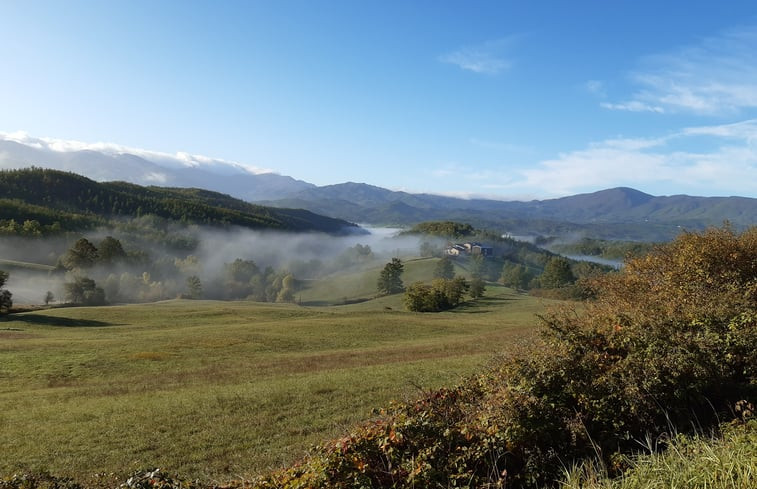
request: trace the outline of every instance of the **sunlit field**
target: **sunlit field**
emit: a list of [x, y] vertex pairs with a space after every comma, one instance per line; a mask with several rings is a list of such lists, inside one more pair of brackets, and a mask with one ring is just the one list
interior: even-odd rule
[[153, 304], [88, 308], [61, 308], [8, 316], [0, 324], [0, 474], [43, 470], [91, 481], [97, 473], [123, 476], [139, 468], [158, 467], [192, 478], [220, 481], [251, 476], [302, 457], [310, 446], [342, 433], [348, 426], [371, 417], [372, 410], [440, 386], [453, 384], [485, 365], [495, 353], [516, 347], [535, 332], [535, 314], [545, 308], [545, 301], [514, 293], [510, 289], [490, 286], [486, 297], [451, 312], [435, 314], [405, 313], [399, 295], [347, 306], [321, 308], [243, 302], [171, 301]]

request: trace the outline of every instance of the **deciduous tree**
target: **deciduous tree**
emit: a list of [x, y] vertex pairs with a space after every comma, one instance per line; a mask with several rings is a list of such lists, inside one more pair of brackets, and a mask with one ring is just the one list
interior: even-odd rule
[[569, 261], [562, 257], [552, 257], [547, 263], [540, 278], [542, 288], [557, 288], [566, 286], [574, 283], [576, 279], [571, 269]]
[[97, 261], [99, 256], [97, 248], [89, 241], [85, 238], [80, 238], [63, 256], [61, 260], [64, 267], [70, 270], [78, 268], [83, 269], [92, 267]]
[[402, 281], [401, 276], [404, 270], [404, 266], [399, 258], [393, 258], [391, 262], [387, 263], [381, 272], [377, 283], [378, 292], [382, 294], [392, 294], [402, 292], [404, 289], [404, 285]]

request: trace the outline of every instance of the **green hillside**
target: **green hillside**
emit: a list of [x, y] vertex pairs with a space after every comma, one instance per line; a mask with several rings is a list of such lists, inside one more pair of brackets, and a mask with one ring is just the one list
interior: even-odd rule
[[233, 225], [253, 229], [273, 229], [289, 231], [316, 231], [332, 233], [343, 233], [351, 229], [358, 229], [355, 225], [342, 220], [326, 217], [301, 209], [277, 209], [251, 204], [220, 193], [197, 189], [185, 189], [141, 186], [122, 182], [99, 183], [79, 175], [54, 170], [32, 169], [0, 171], [0, 220], [7, 221], [14, 220], [17, 226], [28, 220], [39, 221], [41, 231], [79, 230], [93, 227], [114, 218], [133, 217], [150, 214], [164, 218], [189, 223], [223, 226]]

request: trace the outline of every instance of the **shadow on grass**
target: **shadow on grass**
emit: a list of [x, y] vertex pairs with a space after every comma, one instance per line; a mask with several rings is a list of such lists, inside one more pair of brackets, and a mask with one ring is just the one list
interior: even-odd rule
[[299, 305], [304, 306], [318, 307], [327, 306], [331, 306], [335, 304], [332, 302], [320, 300], [315, 300], [313, 301], [302, 301], [298, 303]]
[[64, 318], [39, 314], [13, 314], [5, 317], [6, 321], [16, 321], [30, 324], [51, 326], [74, 327], [100, 327], [111, 326], [115, 324], [102, 321], [82, 319], [78, 319]]
[[299, 302], [298, 304], [304, 306], [311, 306], [315, 307], [324, 306], [336, 306], [345, 305], [358, 304], [372, 300], [372, 298], [357, 298], [355, 299], [344, 299], [340, 301], [326, 301], [322, 300], [306, 301]]
[[448, 311], [454, 313], [476, 314], [492, 312], [492, 309], [488, 309], [487, 306], [492, 306], [501, 305], [502, 303], [515, 301], [515, 299], [508, 297], [487, 297], [483, 298], [480, 298], [474, 301], [467, 301]]

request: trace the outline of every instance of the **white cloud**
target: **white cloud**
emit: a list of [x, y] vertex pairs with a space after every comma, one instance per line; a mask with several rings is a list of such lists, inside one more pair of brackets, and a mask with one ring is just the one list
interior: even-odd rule
[[168, 182], [168, 176], [162, 173], [154, 172], [147, 172], [142, 178], [147, 182], [158, 184], [164, 184]]
[[512, 65], [512, 61], [505, 57], [505, 53], [514, 40], [514, 37], [509, 37], [485, 42], [477, 45], [465, 46], [458, 49], [452, 52], [439, 57], [441, 62], [457, 65], [460, 69], [471, 71], [475, 73], [493, 75], [509, 69]]
[[646, 111], [673, 113], [681, 112], [708, 115], [736, 114], [745, 109], [757, 108], [757, 25], [724, 32], [720, 35], [703, 39], [700, 43], [642, 59], [639, 67], [631, 76], [631, 82], [637, 86], [637, 92], [626, 102], [601, 104], [604, 108], [617, 110]]
[[601, 103], [600, 106], [607, 109], [614, 110], [619, 110], [635, 112], [648, 112], [663, 113], [665, 112], [663, 108], [659, 106], [654, 106], [635, 100], [634, 100], [623, 103]]
[[[670, 188], [688, 187], [691, 192], [703, 192], [708, 195], [722, 193], [755, 196], [757, 177], [757, 148], [752, 143], [757, 135], [757, 121], [745, 121], [737, 124], [688, 128], [664, 138], [611, 139], [591, 144], [585, 149], [561, 154], [555, 159], [543, 161], [535, 168], [521, 171], [522, 178], [513, 182], [513, 187], [537, 189], [556, 195], [568, 195], [587, 190], [623, 186], [661, 185]], [[709, 152], [679, 151], [673, 150], [670, 143], [683, 143], [695, 145], [701, 136], [729, 137]]]
[[752, 143], [757, 141], [757, 119], [742, 121], [736, 123], [711, 126], [705, 126], [686, 128], [682, 130], [682, 134], [694, 136], [710, 136], [724, 138], [732, 138], [741, 139], [748, 143]]
[[[271, 173], [271, 170], [235, 162], [199, 155], [194, 155], [184, 152], [173, 154], [129, 147], [113, 143], [98, 142], [94, 143], [89, 143], [73, 140], [66, 140], [51, 138], [36, 138], [22, 131], [14, 132], [0, 132], [0, 140], [6, 140], [29, 146], [36, 149], [60, 153], [69, 153], [81, 151], [96, 151], [110, 156], [127, 155], [137, 156], [161, 166], [169, 168], [200, 168], [220, 174], [231, 174], [245, 172], [254, 174]], [[162, 182], [155, 173], [149, 181]]]

